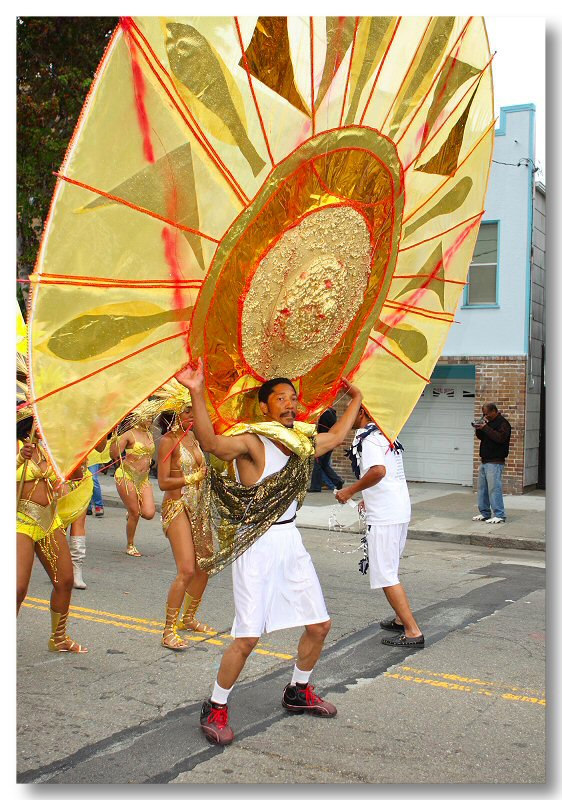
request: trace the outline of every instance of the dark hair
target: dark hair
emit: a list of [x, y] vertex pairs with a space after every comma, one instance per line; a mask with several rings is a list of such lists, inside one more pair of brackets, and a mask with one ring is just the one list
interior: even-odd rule
[[168, 433], [174, 422], [175, 412], [171, 411], [162, 411], [159, 415], [155, 420], [160, 428], [162, 435]]
[[369, 420], [374, 421], [371, 415], [364, 406], [365, 405], [361, 405], [359, 411], [364, 413], [368, 418]]
[[483, 408], [489, 409], [489, 410], [498, 412], [498, 409], [495, 403], [488, 402], [483, 404]]
[[29, 416], [17, 422], [16, 427], [18, 440], [23, 440], [26, 435], [30, 433], [33, 425], [33, 416]]
[[271, 379], [263, 383], [258, 392], [258, 398], [259, 402], [267, 403], [268, 399], [272, 392], [275, 386], [282, 384], [290, 385], [296, 395], [296, 389], [290, 380], [286, 378], [281, 377], [277, 378]]

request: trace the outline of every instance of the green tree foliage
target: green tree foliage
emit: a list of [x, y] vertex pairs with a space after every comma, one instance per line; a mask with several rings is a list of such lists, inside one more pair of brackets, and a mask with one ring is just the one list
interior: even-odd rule
[[[17, 277], [26, 278], [33, 271], [42, 232], [48, 212], [56, 179], [52, 173], [59, 170], [89, 88], [110, 36], [118, 21], [117, 17], [18, 17], [17, 23]], [[18, 299], [21, 305], [27, 294], [26, 284], [18, 284]]]

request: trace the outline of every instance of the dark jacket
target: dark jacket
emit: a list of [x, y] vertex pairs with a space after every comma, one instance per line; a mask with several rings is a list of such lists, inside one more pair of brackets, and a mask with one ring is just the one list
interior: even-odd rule
[[317, 429], [319, 433], [326, 432], [336, 423], [337, 419], [337, 415], [335, 410], [333, 407], [329, 407], [323, 412], [318, 421]]
[[479, 452], [482, 463], [504, 463], [509, 451], [509, 447], [511, 432], [511, 428], [510, 424], [499, 412], [495, 419], [489, 422], [481, 430], [475, 430], [475, 434], [480, 441], [480, 445]]

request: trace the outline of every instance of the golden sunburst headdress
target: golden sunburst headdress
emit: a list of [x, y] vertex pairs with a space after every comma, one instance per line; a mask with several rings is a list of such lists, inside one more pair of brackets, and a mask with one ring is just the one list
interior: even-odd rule
[[494, 139], [491, 56], [482, 16], [244, 17], [150, 17], [122, 18], [108, 45], [61, 167], [32, 282], [29, 326], [31, 342], [30, 382], [36, 419], [58, 470], [66, 475], [96, 441], [186, 362], [204, 357], [207, 400], [217, 432], [254, 419], [257, 387], [269, 377], [288, 376], [298, 390], [300, 418], [313, 420], [333, 399], [342, 377], [352, 377], [363, 393], [363, 403], [386, 436], [393, 442], [413, 409], [445, 343], [464, 286], [482, 215]]

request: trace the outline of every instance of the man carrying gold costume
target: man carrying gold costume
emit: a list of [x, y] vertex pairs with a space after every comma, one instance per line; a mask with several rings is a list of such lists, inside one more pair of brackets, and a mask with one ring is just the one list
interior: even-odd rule
[[222, 518], [218, 533], [220, 546], [211, 558], [200, 561], [200, 566], [211, 573], [233, 560], [233, 582], [235, 617], [232, 632], [234, 640], [224, 653], [211, 697], [204, 702], [201, 712], [201, 728], [210, 742], [223, 745], [231, 743], [235, 736], [228, 723], [228, 695], [263, 632], [304, 625], [292, 680], [284, 689], [282, 704], [289, 712], [331, 717], [337, 713], [335, 706], [316, 695], [309, 683], [310, 674], [319, 657], [331, 624], [315, 569], [294, 521], [308, 487], [314, 459], [342, 444], [360, 408], [362, 397], [359, 390], [344, 380], [351, 402], [339, 421], [327, 433], [317, 434], [314, 425], [296, 422], [297, 396], [292, 382], [284, 377], [265, 381], [258, 393], [259, 405], [266, 422], [235, 425], [226, 435], [216, 435], [205, 403], [203, 367], [200, 358], [196, 368], [186, 367], [175, 376], [191, 393], [195, 433], [203, 450], [226, 462], [233, 462], [236, 480], [224, 478], [215, 470], [211, 471], [212, 492], [215, 516]]

